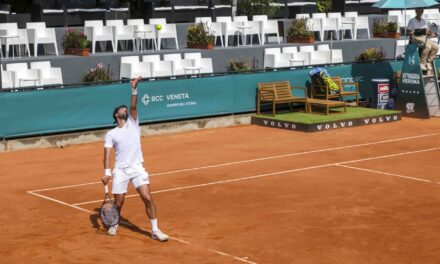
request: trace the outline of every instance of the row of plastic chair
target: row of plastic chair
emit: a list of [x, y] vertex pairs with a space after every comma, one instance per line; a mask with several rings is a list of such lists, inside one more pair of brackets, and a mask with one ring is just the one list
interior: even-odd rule
[[120, 74], [120, 78], [135, 78], [139, 76], [146, 78], [150, 78], [171, 76], [213, 73], [212, 58], [202, 58], [201, 53], [196, 52], [194, 53], [184, 53], [183, 60], [180, 53], [166, 54], [163, 55], [163, 60], [161, 60], [159, 54], [142, 56], [142, 61], [139, 60], [139, 56], [129, 56], [121, 57]]
[[318, 32], [321, 41], [325, 39], [324, 33], [327, 31], [331, 31], [335, 32], [336, 39], [339, 39], [339, 33], [341, 33], [343, 38], [345, 31], [349, 31], [352, 39], [357, 39], [357, 37], [359, 30], [367, 30], [367, 37], [370, 38], [369, 20], [368, 16], [358, 16], [358, 12], [345, 12], [344, 16], [339, 12], [333, 12], [328, 14], [324, 13], [312, 13], [312, 15], [306, 14], [297, 14], [295, 19], [305, 18], [309, 19], [308, 20], [309, 31]]
[[297, 19], [304, 18], [325, 18], [346, 17], [358, 17], [358, 12], [354, 11], [349, 11], [351, 12], [344, 12], [344, 16], [342, 16], [342, 13], [338, 12], [331, 12], [327, 14], [325, 13], [312, 13], [312, 15], [311, 15], [308, 13], [302, 13], [296, 14], [295, 18]]
[[[175, 24], [167, 24], [166, 19], [149, 19], [149, 24], [144, 24], [143, 19], [127, 19], [127, 25], [124, 25], [123, 20], [106, 20], [106, 24], [104, 27], [104, 22], [101, 20], [89, 20], [85, 21], [84, 33], [92, 43], [92, 53], [95, 53], [96, 42], [110, 42], [112, 46], [113, 52], [117, 52], [119, 43], [119, 41], [132, 41], [134, 51], [135, 47], [135, 39], [146, 40], [150, 40], [153, 42], [153, 46], [158, 50], [160, 49], [162, 39], [171, 38], [175, 40], [176, 48], [178, 50], [177, 32]], [[161, 25], [161, 29], [156, 29], [156, 25]]]
[[12, 88], [31, 87], [51, 85], [62, 85], [63, 83], [61, 68], [55, 67], [51, 67], [50, 61], [40, 61], [36, 62], [31, 62], [29, 69], [27, 63], [14, 63], [6, 64], [6, 71], [0, 64], [1, 70], [2, 84], [2, 88]]
[[[9, 55], [9, 51], [11, 47], [25, 45], [25, 53], [26, 51], [29, 57], [30, 55], [29, 43], [34, 45], [34, 55], [36, 58], [38, 49], [38, 45], [43, 44], [53, 44], [55, 51], [56, 55], [58, 55], [57, 42], [54, 28], [46, 28], [45, 22], [34, 22], [30, 23], [26, 23], [26, 29], [18, 29], [17, 23], [0, 23], [0, 48], [1, 46], [5, 45], [5, 50], [6, 52], [5, 57], [7, 58]], [[0, 50], [0, 54], [3, 58], [3, 53], [1, 47]]]
[[[222, 47], [224, 44], [227, 48], [229, 41], [229, 37], [238, 34], [240, 34], [245, 37], [250, 35], [252, 44], [252, 36], [256, 34], [260, 45], [264, 45], [269, 35], [276, 35], [278, 44], [280, 44], [280, 40], [278, 27], [278, 23], [277, 19], [269, 20], [267, 15], [252, 15], [252, 21], [249, 21], [247, 16], [236, 16], [232, 17], [228, 16], [217, 16], [215, 22], [212, 21], [211, 17], [195, 17], [195, 23], [205, 23], [205, 29], [214, 34], [215, 38], [220, 37]], [[237, 39], [237, 44], [240, 42]], [[223, 35], [224, 41], [222, 38]]]
[[318, 45], [316, 51], [313, 45], [301, 46], [300, 47], [294, 46], [279, 48], [269, 48], [265, 49], [264, 60], [264, 68], [273, 68], [292, 67], [314, 65], [322, 65], [327, 64], [342, 63], [343, 59], [342, 50], [338, 49], [330, 49], [327, 43], [326, 44]]

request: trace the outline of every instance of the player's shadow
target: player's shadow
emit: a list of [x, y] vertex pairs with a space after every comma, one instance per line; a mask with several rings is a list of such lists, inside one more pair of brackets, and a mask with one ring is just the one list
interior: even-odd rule
[[[132, 231], [146, 236], [151, 237], [151, 233], [138, 227], [127, 219], [121, 216], [120, 217], [120, 221], [119, 226], [122, 227], [126, 228]], [[97, 233], [104, 234], [107, 232], [103, 232], [107, 229], [105, 227], [99, 219], [100, 219], [100, 217], [99, 212], [100, 208], [95, 208], [94, 210], [96, 213], [89, 216], [93, 228], [96, 229]]]

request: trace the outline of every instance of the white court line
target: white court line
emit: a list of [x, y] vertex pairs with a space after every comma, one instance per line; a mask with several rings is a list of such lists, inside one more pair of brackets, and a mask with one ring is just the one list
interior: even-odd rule
[[[440, 135], [440, 133], [435, 133], [431, 134], [427, 134], [415, 136], [386, 140], [378, 141], [374, 142], [350, 145], [339, 147], [330, 148], [308, 151], [287, 154], [274, 156], [265, 157], [253, 159], [237, 161], [204, 166], [164, 172], [150, 174], [150, 176], [155, 176], [176, 173], [212, 168], [240, 164], [260, 161], [274, 159], [303, 155], [344, 149], [353, 148], [372, 145], [379, 144], [401, 141], [415, 139]], [[32, 190], [33, 193], [38, 192], [76, 187], [81, 186], [97, 184], [102, 183], [99, 181], [93, 182], [80, 184], [60, 186], [58, 187], [48, 188], [36, 190]]]
[[[246, 258], [241, 258], [221, 251], [203, 247], [184, 240], [170, 236], [169, 235], [169, 239], [174, 240], [181, 243], [206, 250], [214, 253], [220, 255], [232, 258], [239, 261], [250, 264], [258, 264], [255, 262], [251, 261]], [[26, 192], [30, 194], [45, 199], [66, 206], [91, 214], [96, 214], [97, 212], [82, 208], [78, 206], [61, 201], [44, 195], [34, 193], [31, 191]], [[133, 225], [127, 222], [123, 221], [121, 221], [122, 223], [133, 226]]]
[[70, 204], [53, 198], [43, 195], [35, 193], [31, 192], [33, 191], [28, 191], [27, 193], [41, 198], [49, 200], [53, 202], [61, 204], [72, 208], [77, 209], [81, 211], [89, 213], [93, 213], [93, 211], [88, 210], [75, 205]]
[[[227, 180], [217, 181], [208, 183], [192, 185], [162, 190], [155, 191], [151, 192], [152, 194], [168, 192], [176, 191], [180, 190], [189, 189], [207, 186], [227, 183], [247, 180], [265, 177], [294, 172], [313, 169], [326, 167], [335, 165], [335, 163], [331, 163], [333, 164], [327, 164], [308, 167], [282, 171], [276, 172], [257, 175]], [[90, 201], [72, 204], [76, 206], [95, 203], [102, 201], [103, 200], [93, 200], [95, 201]], [[124, 197], [126, 198], [136, 197], [140, 194], [134, 194], [132, 195], [128, 195]]]
[[374, 170], [357, 167], [350, 166], [344, 165], [335, 165], [337, 166], [352, 169], [363, 171], [390, 176], [402, 178], [406, 179], [419, 181], [431, 183], [439, 184], [439, 183], [424, 179], [406, 176], [392, 173], [385, 172]]
[[[365, 161], [369, 160], [387, 158], [392, 157], [412, 154], [436, 150], [440, 150], [440, 147], [434, 147], [436, 148], [424, 149], [415, 151], [411, 151], [399, 153], [380, 156], [362, 159], [348, 161], [336, 163], [332, 163], [321, 165], [278, 172], [264, 174], [247, 177], [228, 180], [195, 185], [175, 188], [151, 192], [154, 193], [169, 192], [178, 190], [194, 188], [199, 187], [225, 183], [265, 177], [292, 172], [307, 170], [331, 166], [349, 167], [355, 169], [360, 169], [360, 168], [353, 167], [344, 165], [343, 164]], [[88, 204], [97, 202], [101, 202], [102, 200], [73, 204], [69, 204], [59, 200], [39, 194], [33, 193], [32, 191], [28, 191], [28, 193], [45, 199], [89, 213], [93, 214], [94, 212], [80, 207], [77, 205], [84, 204]], [[220, 251], [202, 247], [180, 239], [170, 237], [170, 239], [186, 244], [201, 248], [221, 255], [230, 257], [239, 261], [251, 264], [257, 264], [254, 262], [250, 261], [246, 258], [242, 258], [231, 255]], [[373, 172], [378, 173], [405, 178], [415, 179], [420, 181], [431, 182], [431, 181], [394, 174], [386, 173], [379, 172], [365, 169], [360, 170], [365, 170]], [[130, 195], [125, 198], [139, 196], [137, 195]]]
[[[153, 191], [152, 194], [159, 193], [170, 192], [180, 190], [189, 189], [207, 186], [227, 183], [247, 180], [266, 177], [277, 175], [307, 170], [321, 168], [326, 167], [351, 163], [370, 160], [387, 158], [418, 153], [432, 151], [440, 149], [440, 147], [436, 147], [434, 148], [424, 149], [420, 150], [404, 152], [393, 154], [378, 156], [369, 158], [359, 159], [342, 162], [331, 163], [320, 165], [302, 168], [288, 170], [251, 176], [220, 181], [217, 181], [208, 183], [192, 185], [162, 190], [157, 191]], [[89, 201], [72, 204], [76, 206], [97, 203], [103, 200], [95, 200], [93, 201]], [[134, 194], [132, 195], [127, 195], [125, 198], [137, 197], [140, 194]]]

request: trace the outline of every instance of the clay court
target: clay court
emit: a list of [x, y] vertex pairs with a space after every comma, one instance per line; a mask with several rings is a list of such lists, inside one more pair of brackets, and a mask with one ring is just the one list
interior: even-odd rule
[[402, 122], [336, 130], [312, 134], [252, 126], [243, 126], [148, 137], [142, 139], [146, 169], [150, 172], [151, 187], [158, 209], [159, 227], [172, 238], [164, 244], [148, 238], [150, 226], [141, 201], [134, 190], [130, 190], [122, 214], [124, 221], [116, 237], [107, 236], [97, 215], [103, 196], [103, 188], [99, 181], [102, 173], [103, 143], [68, 146], [64, 148], [38, 149], [0, 154], [1, 226], [0, 263], [248, 263], [438, 263], [440, 259], [440, 119], [420, 120], [404, 118]]

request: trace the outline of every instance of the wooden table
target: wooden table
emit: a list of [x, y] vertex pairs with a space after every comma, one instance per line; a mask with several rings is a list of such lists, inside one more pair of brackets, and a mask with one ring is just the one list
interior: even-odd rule
[[338, 101], [326, 100], [320, 99], [308, 98], [306, 102], [306, 108], [308, 113], [312, 113], [312, 106], [316, 106], [325, 107], [326, 111], [325, 113], [327, 116], [330, 112], [330, 108], [341, 107], [343, 106], [344, 108], [344, 112], [345, 114], [347, 110], [347, 106], [346, 102]]

